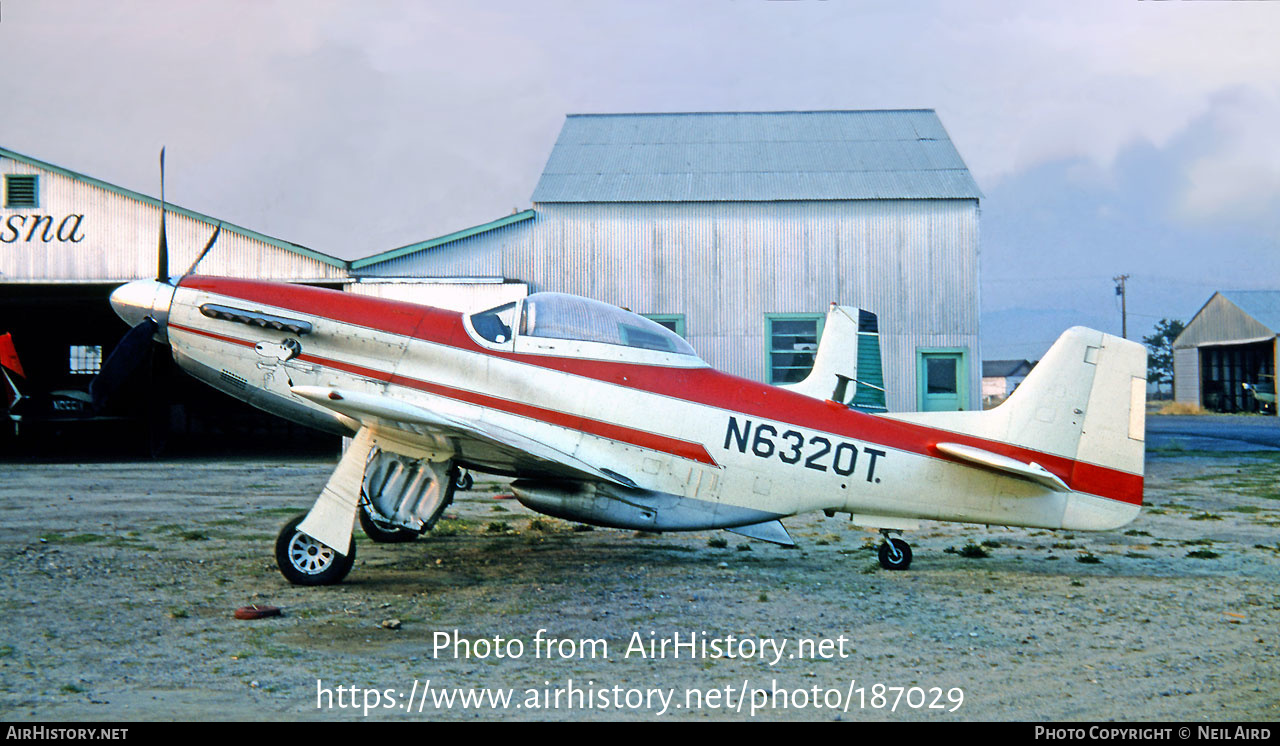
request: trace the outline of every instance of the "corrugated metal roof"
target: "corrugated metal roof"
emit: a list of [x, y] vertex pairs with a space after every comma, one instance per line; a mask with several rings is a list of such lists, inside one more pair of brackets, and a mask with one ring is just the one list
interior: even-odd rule
[[569, 115], [533, 195], [532, 202], [656, 202], [881, 199], [980, 199], [982, 194], [933, 110], [761, 112]]
[[990, 377], [1003, 378], [1021, 374], [1026, 375], [1035, 365], [1034, 361], [1024, 360], [982, 360], [982, 377]]
[[535, 210], [529, 209], [480, 225], [458, 231], [439, 237], [390, 250], [351, 262], [350, 266], [352, 270], [357, 270], [373, 265], [389, 261], [420, 251], [436, 248], [464, 239], [479, 235], [533, 218], [536, 214]]
[[1280, 291], [1265, 291], [1250, 290], [1246, 291], [1216, 291], [1192, 318], [1173, 343], [1174, 349], [1184, 349], [1210, 345], [1238, 344], [1269, 339], [1280, 333]]
[[1246, 291], [1220, 291], [1221, 295], [1261, 324], [1268, 328], [1275, 334], [1280, 334], [1280, 290], [1250, 290]]
[[[348, 262], [291, 242], [269, 236], [166, 202], [165, 207], [167, 211], [212, 224], [221, 223], [223, 230], [262, 242], [318, 261], [343, 270], [348, 269]], [[54, 173], [96, 186], [111, 192], [157, 207], [161, 204], [158, 199], [52, 164], [0, 147], [0, 157], [9, 158]]]

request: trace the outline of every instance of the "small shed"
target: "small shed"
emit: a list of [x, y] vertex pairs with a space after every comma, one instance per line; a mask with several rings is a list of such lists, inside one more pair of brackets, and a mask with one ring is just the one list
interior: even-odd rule
[[1036, 361], [1023, 360], [984, 360], [982, 364], [982, 394], [984, 407], [993, 406], [1009, 396], [1036, 365]]

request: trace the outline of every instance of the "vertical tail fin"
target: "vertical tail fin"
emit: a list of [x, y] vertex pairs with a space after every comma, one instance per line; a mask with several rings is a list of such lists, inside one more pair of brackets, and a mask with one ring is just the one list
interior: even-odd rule
[[1118, 337], [1078, 326], [1064, 333], [1006, 402], [989, 412], [992, 427], [1005, 430], [987, 435], [1017, 445], [1140, 476], [1144, 466], [1146, 367], [1148, 353], [1142, 345]]
[[[1064, 332], [1008, 400], [990, 411], [894, 414], [888, 416], [1001, 444], [989, 448], [973, 445], [942, 449], [950, 455], [1034, 481], [1062, 479], [1061, 489], [1069, 490], [1060, 527], [1099, 530], [1121, 526], [1135, 518], [1141, 506], [1145, 442], [1146, 349], [1140, 344], [1087, 328], [1076, 327]], [[1011, 457], [1014, 463], [1001, 463]]]
[[878, 320], [876, 314], [854, 307], [832, 304], [825, 321], [811, 371], [802, 382], [780, 386], [812, 398], [834, 400], [862, 411], [883, 412], [887, 409], [879, 343]]

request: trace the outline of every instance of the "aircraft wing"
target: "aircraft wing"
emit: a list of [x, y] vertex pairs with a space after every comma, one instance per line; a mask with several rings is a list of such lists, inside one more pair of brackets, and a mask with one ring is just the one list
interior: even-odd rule
[[469, 452], [487, 452], [506, 462], [534, 469], [548, 475], [579, 479], [585, 478], [609, 482], [629, 488], [638, 487], [631, 479], [606, 468], [598, 467], [548, 444], [513, 430], [485, 422], [469, 422], [388, 396], [364, 393], [323, 386], [295, 386], [290, 389], [296, 395], [370, 426], [389, 428], [445, 439], [454, 450], [465, 458]]

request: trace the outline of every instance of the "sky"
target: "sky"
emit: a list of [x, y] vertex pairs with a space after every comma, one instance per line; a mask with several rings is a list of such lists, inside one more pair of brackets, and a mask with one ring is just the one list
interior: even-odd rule
[[349, 260], [474, 226], [525, 208], [567, 113], [934, 108], [981, 188], [982, 355], [986, 359], [1038, 358], [1064, 328], [1079, 323], [1119, 334], [1122, 316], [1112, 277], [1127, 273], [1128, 336], [1140, 339], [1163, 317], [1189, 320], [1217, 289], [1280, 289], [1280, 43], [1280, 2], [1093, 0], [1073, 2], [786, 0], [270, 1], [0, 0], [0, 146], [148, 194], [158, 193], [158, 151], [166, 145], [166, 197], [176, 204]]

